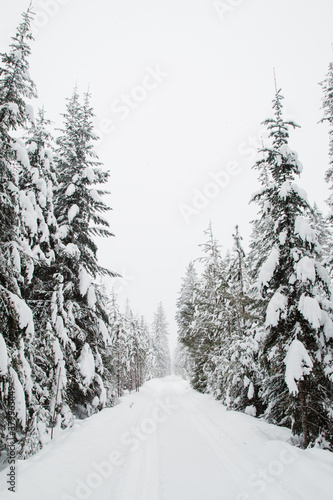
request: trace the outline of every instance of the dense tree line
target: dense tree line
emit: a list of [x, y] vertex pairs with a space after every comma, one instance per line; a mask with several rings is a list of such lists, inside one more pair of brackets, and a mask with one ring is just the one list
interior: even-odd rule
[[116, 277], [114, 273], [98, 264], [95, 237], [112, 237], [106, 215], [110, 209], [103, 200], [109, 175], [98, 160], [94, 145], [97, 138], [93, 131], [93, 112], [88, 91], [82, 99], [76, 87], [67, 102], [62, 126], [57, 137], [52, 136], [45, 110], [41, 108], [34, 117], [33, 101], [37, 96], [36, 88], [29, 75], [29, 63], [32, 15], [30, 8], [23, 17], [7, 53], [1, 55], [0, 78], [0, 338], [0, 454], [6, 457], [6, 443], [14, 437], [18, 457], [25, 458], [38, 451], [57, 428], [65, 428], [73, 423], [74, 418], [84, 418], [114, 403], [125, 390], [137, 390], [149, 377], [167, 374], [168, 358], [165, 348], [165, 326], [162, 305], [151, 333], [144, 319], [136, 317], [129, 306], [122, 312], [113, 293], [102, 284], [105, 276]]
[[[331, 278], [333, 273], [332, 250], [332, 195], [328, 201], [330, 211], [327, 218], [316, 207], [309, 204], [306, 193], [295, 181], [302, 171], [302, 166], [295, 151], [289, 148], [289, 130], [298, 126], [283, 119], [283, 111], [281, 90], [276, 89], [273, 105], [273, 117], [264, 122], [268, 132], [268, 140], [261, 150], [261, 159], [252, 167], [257, 171], [260, 188], [250, 200], [258, 206], [258, 217], [252, 223], [252, 232], [247, 256], [243, 250], [239, 230], [235, 229], [233, 249], [223, 256], [210, 226], [206, 232], [206, 242], [203, 246], [202, 272], [199, 277], [192, 262], [187, 269], [177, 303], [177, 315], [179, 344], [176, 355], [177, 371], [188, 376], [193, 386], [200, 391], [212, 394], [229, 407], [256, 416], [261, 416], [276, 424], [290, 427], [304, 447], [315, 444], [332, 449], [333, 423], [333, 310]], [[329, 123], [330, 164], [325, 177], [332, 190], [333, 138], [333, 64], [322, 85], [324, 93], [323, 105], [325, 121]]]

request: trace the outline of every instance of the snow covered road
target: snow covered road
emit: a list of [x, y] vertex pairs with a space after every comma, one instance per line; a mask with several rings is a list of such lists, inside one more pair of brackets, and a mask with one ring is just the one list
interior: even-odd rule
[[333, 454], [318, 449], [302, 451], [288, 444], [290, 432], [241, 413], [230, 412], [212, 398], [198, 393], [189, 388], [188, 383], [176, 377], [169, 377], [160, 380], [156, 379], [145, 384], [138, 393], [122, 397], [119, 406], [107, 409], [63, 433], [37, 455], [24, 462], [20, 462], [17, 471], [17, 486], [15, 495], [7, 490], [5, 470], [0, 475], [0, 495], [2, 499], [31, 500], [277, 500], [331, 500], [333, 496]]

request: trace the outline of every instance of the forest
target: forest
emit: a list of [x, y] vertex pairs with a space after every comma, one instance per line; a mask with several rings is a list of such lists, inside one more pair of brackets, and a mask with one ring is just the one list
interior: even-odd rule
[[153, 324], [150, 328], [144, 318], [134, 314], [129, 305], [122, 312], [113, 289], [107, 289], [103, 281], [104, 276], [116, 277], [116, 273], [99, 265], [94, 237], [113, 237], [105, 215], [111, 208], [104, 203], [103, 196], [108, 193], [103, 188], [110, 175], [98, 160], [94, 145], [97, 138], [93, 130], [93, 112], [88, 91], [81, 97], [76, 86], [67, 101], [62, 126], [56, 138], [49, 131], [50, 122], [44, 109], [39, 109], [35, 116], [31, 102], [38, 94], [29, 72], [32, 12], [30, 8], [23, 17], [7, 53], [3, 54], [0, 70], [0, 209], [0, 278], [1, 324], [0, 345], [0, 452], [6, 460], [9, 444], [15, 443], [17, 458], [25, 459], [38, 451], [60, 429], [72, 426], [75, 418], [81, 419], [115, 404], [124, 391], [135, 391], [149, 378], [166, 376], [170, 371], [167, 322], [162, 304], [157, 307]]
[[[333, 366], [332, 277], [333, 266], [332, 251], [332, 220], [333, 194], [328, 201], [329, 212], [324, 216], [316, 205], [310, 206], [306, 192], [295, 181], [304, 169], [296, 153], [289, 147], [289, 131], [299, 125], [283, 119], [283, 95], [277, 86], [272, 109], [272, 117], [264, 121], [269, 141], [259, 151], [261, 157], [253, 167], [257, 172], [259, 189], [249, 200], [258, 206], [258, 218], [252, 221], [252, 230], [248, 255], [244, 252], [238, 226], [235, 227], [233, 248], [223, 256], [210, 224], [205, 234], [206, 240], [202, 245], [203, 256], [198, 259], [202, 270], [199, 276], [193, 261], [188, 266], [177, 303], [177, 318], [179, 338], [176, 360], [177, 372], [190, 379], [193, 387], [204, 393], [212, 394], [226, 406], [292, 429], [296, 443], [305, 448], [309, 445], [332, 449]], [[325, 178], [332, 190], [333, 170], [333, 63], [325, 79], [321, 84], [323, 91], [323, 122], [328, 122], [330, 161]]]
[[[32, 103], [38, 92], [29, 72], [29, 57], [31, 53], [33, 11], [29, 8], [25, 13], [6, 53], [1, 55], [0, 78], [0, 302], [0, 447], [1, 461], [9, 457], [9, 443], [15, 443], [18, 458], [25, 459], [36, 453], [61, 430], [73, 426], [75, 419], [83, 419], [117, 403], [124, 392], [137, 391], [145, 381], [170, 375], [171, 369], [168, 341], [168, 324], [162, 302], [158, 305], [152, 325], [132, 311], [129, 303], [124, 310], [119, 306], [116, 294], [105, 285], [105, 277], [116, 278], [117, 274], [98, 263], [96, 237], [113, 238], [107, 215], [111, 208], [104, 201], [109, 174], [100, 161], [94, 147], [98, 138], [94, 131], [94, 115], [89, 90], [81, 95], [77, 85], [67, 100], [61, 128], [55, 136], [45, 109], [34, 110]], [[175, 354], [175, 373], [189, 380], [196, 391], [212, 395], [227, 407], [293, 430], [295, 444], [304, 448], [316, 446], [333, 450], [333, 351], [332, 252], [333, 196], [327, 201], [328, 213], [324, 215], [316, 205], [311, 206], [305, 192], [296, 182], [303, 168], [297, 154], [289, 145], [289, 134], [298, 124], [284, 119], [282, 90], [276, 86], [271, 118], [265, 120], [268, 138], [260, 150], [260, 159], [253, 165], [258, 177], [258, 190], [249, 200], [259, 209], [257, 219], [253, 220], [249, 251], [245, 254], [238, 226], [234, 230], [232, 248], [223, 255], [210, 223], [206, 231], [200, 260], [188, 264], [177, 301], [178, 345]], [[333, 178], [333, 66], [332, 62], [322, 82], [322, 127], [328, 126], [329, 161], [326, 180], [331, 189]]]

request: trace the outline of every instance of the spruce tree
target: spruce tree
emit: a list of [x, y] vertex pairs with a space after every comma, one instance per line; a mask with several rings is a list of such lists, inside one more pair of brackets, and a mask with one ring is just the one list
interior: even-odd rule
[[227, 294], [226, 267], [221, 255], [219, 247], [213, 235], [211, 223], [205, 233], [208, 241], [201, 246], [205, 255], [199, 259], [204, 267], [195, 298], [195, 312], [190, 334], [186, 344], [190, 349], [193, 360], [193, 375], [192, 384], [194, 388], [200, 391], [213, 393], [216, 397], [221, 397], [224, 390], [223, 375], [224, 366], [222, 360], [225, 343], [230, 339], [231, 331], [231, 326], [229, 310], [229, 303]]
[[[264, 158], [258, 161], [254, 167], [262, 174], [263, 167], [269, 171], [269, 184], [265, 183], [262, 190], [252, 198], [262, 207], [265, 203], [269, 208], [269, 216], [274, 225], [274, 231], [269, 230], [262, 237], [271, 249], [258, 274], [258, 286], [264, 299], [268, 300], [265, 323], [266, 331], [262, 345], [262, 354], [266, 372], [264, 392], [264, 398], [267, 404], [266, 417], [280, 425], [290, 425], [295, 434], [302, 434], [304, 448], [317, 439], [329, 440], [332, 435], [332, 422], [329, 409], [332, 403], [330, 392], [332, 326], [331, 315], [332, 304], [329, 300], [329, 278], [324, 268], [318, 260], [320, 253], [316, 233], [310, 226], [309, 217], [311, 210], [304, 191], [295, 182], [295, 177], [301, 173], [302, 167], [295, 152], [290, 149], [288, 143], [290, 126], [295, 128], [296, 124], [282, 120], [282, 95], [279, 89], [273, 101], [274, 117], [265, 121], [272, 142], [270, 147], [263, 148]], [[260, 227], [264, 228], [263, 220], [266, 214], [262, 213]]]
[[[320, 122], [328, 122], [329, 144], [329, 166], [326, 172], [325, 180], [329, 185], [330, 192], [333, 190], [333, 63], [329, 64], [328, 72], [324, 80], [321, 84], [323, 93], [322, 108], [324, 112], [324, 116]], [[330, 210], [329, 216], [332, 223], [333, 215], [333, 194], [332, 192], [328, 200], [327, 200]]]
[[153, 361], [153, 378], [161, 378], [170, 374], [171, 367], [170, 354], [168, 344], [168, 326], [164, 310], [162, 303], [159, 303], [156, 313], [155, 312], [152, 328], [152, 339]]
[[34, 332], [34, 325], [31, 310], [22, 296], [22, 290], [26, 281], [30, 279], [32, 266], [32, 251], [26, 236], [27, 218], [33, 224], [34, 212], [19, 185], [19, 173], [22, 168], [29, 167], [29, 158], [23, 141], [17, 137], [29, 124], [31, 117], [31, 107], [29, 100], [36, 97], [36, 88], [29, 75], [30, 43], [32, 39], [31, 28], [32, 13], [30, 7], [24, 16], [11, 43], [9, 53], [1, 54], [0, 81], [0, 224], [1, 228], [0, 247], [0, 301], [1, 305], [0, 320], [2, 332], [2, 340], [6, 353], [6, 363], [1, 367], [0, 382], [0, 438], [2, 442], [8, 432], [7, 424], [10, 420], [9, 409], [9, 389], [14, 388], [15, 406], [15, 423], [16, 435], [21, 443], [27, 426], [28, 416], [33, 410], [30, 347]]
[[57, 140], [57, 166], [59, 182], [55, 195], [55, 214], [59, 228], [60, 242], [57, 263], [59, 280], [59, 295], [62, 311], [59, 322], [59, 332], [62, 337], [62, 343], [66, 350], [66, 364], [68, 368], [68, 401], [72, 411], [78, 411], [79, 415], [87, 415], [96, 410], [96, 402], [102, 393], [96, 369], [100, 362], [98, 355], [99, 349], [103, 349], [107, 317], [106, 300], [97, 300], [98, 288], [96, 280], [104, 275], [116, 276], [115, 274], [101, 267], [97, 259], [97, 247], [94, 237], [99, 236], [109, 237], [113, 234], [108, 230], [109, 225], [102, 215], [110, 209], [101, 198], [106, 192], [98, 186], [107, 183], [109, 174], [104, 171], [93, 148], [93, 143], [97, 138], [93, 131], [93, 113], [90, 103], [90, 95], [85, 93], [83, 105], [80, 102], [78, 92], [75, 88], [72, 97], [68, 100], [62, 133]]
[[256, 338], [259, 324], [256, 314], [257, 302], [250, 286], [250, 279], [246, 256], [241, 242], [242, 238], [239, 233], [237, 225], [233, 235], [234, 245], [229, 255], [227, 269], [228, 294], [230, 303], [230, 338], [224, 349], [224, 382], [226, 389], [226, 395], [225, 404], [237, 410], [241, 410], [256, 416], [262, 412], [262, 403], [260, 398], [261, 378], [258, 362], [258, 342]]

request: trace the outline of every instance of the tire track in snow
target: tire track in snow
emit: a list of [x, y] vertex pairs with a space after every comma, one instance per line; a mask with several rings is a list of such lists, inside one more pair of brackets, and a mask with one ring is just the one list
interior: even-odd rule
[[[274, 484], [275, 491], [267, 492], [264, 494], [257, 494], [253, 489], [249, 488], [248, 482], [250, 477], [267, 467], [268, 466], [244, 451], [242, 454], [234, 451], [239, 449], [239, 443], [234, 442], [232, 438], [227, 434], [227, 430], [225, 426], [222, 422], [217, 423], [202, 407], [197, 400], [199, 396], [195, 391], [190, 389], [188, 392], [185, 400], [180, 398], [183, 406], [187, 411], [192, 422], [215, 454], [222, 465], [227, 468], [233, 478], [239, 486], [240, 490], [240, 499], [243, 495], [244, 500], [248, 497], [249, 500], [297, 500], [299, 497], [297, 492], [293, 491], [276, 478]], [[216, 433], [212, 431], [211, 425], [207, 425], [207, 421], [211, 422], [217, 430]], [[220, 441], [220, 446], [216, 443]], [[177, 385], [176, 390], [178, 391]]]
[[[158, 390], [152, 394], [152, 397], [144, 407], [129, 430], [136, 429], [135, 438], [133, 433], [132, 449], [128, 448], [128, 452], [124, 457], [124, 462], [112, 487], [113, 490], [109, 500], [159, 500], [158, 493], [158, 485], [159, 479], [158, 462], [157, 458], [158, 454], [156, 436], [157, 428], [152, 433], [144, 434], [141, 429], [144, 422], [151, 418], [152, 413], [155, 409], [162, 394], [162, 389], [158, 385]], [[134, 450], [135, 444], [135, 439], [138, 444], [138, 448]], [[144, 439], [140, 440], [141, 435]]]

